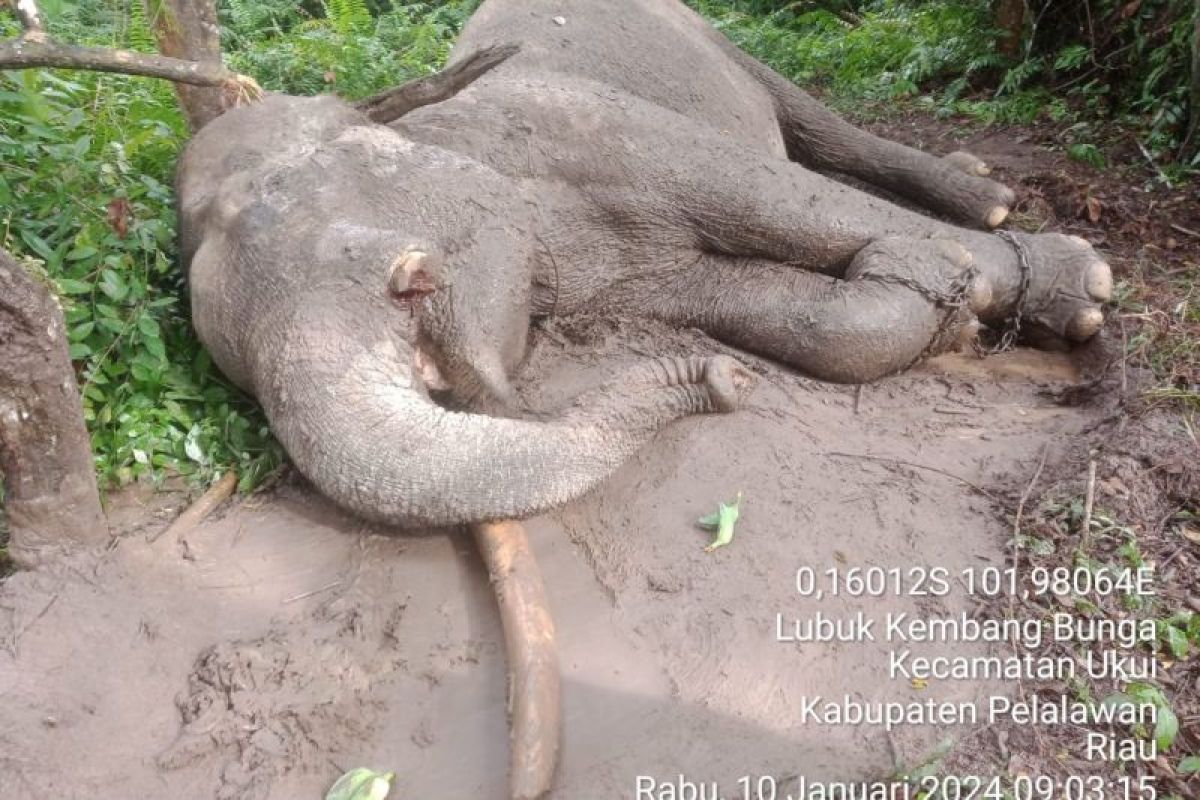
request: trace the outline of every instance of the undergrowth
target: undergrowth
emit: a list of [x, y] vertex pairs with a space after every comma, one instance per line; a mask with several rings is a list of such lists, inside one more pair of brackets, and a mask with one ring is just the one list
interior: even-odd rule
[[1050, 0], [1029, 2], [1030, 15], [1017, 56], [1005, 57], [998, 50], [999, 32], [992, 27], [992, 4], [986, 0], [864, 0], [828, 0], [820, 3], [761, 0], [689, 0], [691, 4], [742, 47], [799, 84], [824, 88], [828, 102], [862, 117], [865, 101], [877, 108], [891, 108], [908, 102], [942, 116], [960, 115], [985, 123], [1031, 123], [1041, 120], [1070, 124], [1068, 156], [1101, 168], [1107, 163], [1103, 151], [1116, 132], [1135, 138], [1156, 163], [1156, 169], [1174, 184], [1192, 178], [1200, 169], [1200, 142], [1185, 143], [1190, 44], [1194, 10], [1188, 0], [1099, 0], [1090, 6], [1069, 0], [1054, 7]]

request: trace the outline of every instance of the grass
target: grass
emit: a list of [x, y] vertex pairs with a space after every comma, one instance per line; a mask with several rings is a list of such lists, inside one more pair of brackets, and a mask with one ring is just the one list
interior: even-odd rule
[[1152, 406], [1168, 405], [1181, 411], [1184, 423], [1195, 435], [1197, 418], [1200, 413], [1200, 263], [1192, 263], [1168, 272], [1153, 263], [1136, 263], [1118, 296], [1118, 308], [1125, 333], [1125, 356], [1129, 363], [1147, 369], [1154, 376], [1153, 384], [1143, 392], [1144, 399]]

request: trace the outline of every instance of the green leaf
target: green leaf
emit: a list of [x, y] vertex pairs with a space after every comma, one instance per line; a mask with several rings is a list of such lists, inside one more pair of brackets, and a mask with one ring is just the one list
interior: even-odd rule
[[1165, 637], [1172, 654], [1176, 660], [1183, 660], [1187, 657], [1189, 650], [1189, 644], [1186, 634], [1178, 628], [1172, 625], [1166, 625], [1164, 633]]
[[708, 515], [698, 520], [697, 524], [708, 529], [716, 529], [716, 534], [712, 542], [704, 548], [706, 552], [711, 552], [732, 542], [735, 526], [740, 514], [740, 504], [742, 500], [742, 494], [740, 491], [732, 504], [720, 503], [718, 512], [714, 515]]
[[86, 135], [76, 140], [73, 146], [73, 152], [76, 159], [81, 159], [87, 154], [91, 147], [92, 140], [90, 136]]
[[1079, 143], [1071, 145], [1068, 149], [1068, 155], [1071, 159], [1088, 164], [1098, 169], [1103, 169], [1106, 165], [1106, 160], [1104, 154], [1094, 144], [1088, 143]]
[[1173, 710], [1165, 706], [1159, 706], [1157, 721], [1155, 728], [1154, 735], [1159, 750], [1165, 751], [1170, 748], [1178, 733], [1178, 719]]
[[54, 259], [54, 251], [46, 241], [36, 234], [27, 230], [21, 230], [20, 236], [27, 246], [45, 261], [49, 262]]
[[365, 768], [356, 768], [345, 773], [336, 781], [325, 796], [325, 800], [384, 800], [390, 792], [395, 776], [393, 772], [381, 773]]
[[148, 352], [154, 355], [158, 360], [166, 360], [166, 350], [160, 338], [144, 338], [143, 342]]
[[129, 288], [125, 282], [118, 273], [111, 269], [104, 269], [101, 274], [100, 289], [108, 296], [115, 301], [121, 301], [129, 294]]
[[94, 321], [85, 321], [74, 326], [69, 330], [68, 337], [72, 342], [78, 342], [84, 340], [91, 334], [95, 327]]
[[144, 336], [155, 339], [161, 338], [161, 332], [160, 327], [157, 321], [148, 315], [142, 315], [138, 320], [138, 327]]
[[83, 260], [95, 256], [98, 252], [97, 248], [90, 246], [81, 246], [73, 249], [67, 253], [66, 260], [71, 261]]
[[1184, 757], [1177, 766], [1177, 771], [1182, 774], [1192, 774], [1200, 772], [1200, 756], [1193, 756]]
[[56, 282], [59, 288], [60, 293], [66, 295], [80, 295], [89, 293], [92, 289], [91, 285], [83, 281], [67, 278], [57, 278]]
[[189, 459], [200, 465], [204, 465], [205, 461], [204, 454], [199, 443], [200, 428], [194, 425], [189, 432], [185, 441], [184, 447], [185, 453]]

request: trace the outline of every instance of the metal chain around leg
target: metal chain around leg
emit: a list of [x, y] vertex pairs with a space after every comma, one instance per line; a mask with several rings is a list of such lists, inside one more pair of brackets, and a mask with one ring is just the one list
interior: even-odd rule
[[1014, 250], [1017, 256], [1020, 273], [1020, 282], [1013, 312], [1005, 322], [998, 343], [989, 349], [979, 345], [975, 347], [981, 356], [995, 354], [1011, 349], [1019, 337], [1029, 295], [1032, 273], [1027, 247], [1010, 231], [995, 231], [996, 235], [1007, 242]]

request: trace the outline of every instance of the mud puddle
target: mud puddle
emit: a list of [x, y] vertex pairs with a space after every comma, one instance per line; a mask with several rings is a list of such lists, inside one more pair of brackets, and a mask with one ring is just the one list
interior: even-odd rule
[[[793, 776], [846, 779], [887, 776], [898, 763], [915, 763], [943, 738], [978, 735], [968, 728], [800, 725], [805, 697], [972, 702], [1006, 687], [957, 681], [918, 685], [888, 676], [887, 642], [805, 644], [776, 642], [778, 617], [970, 613], [974, 607], [959, 591], [947, 597], [805, 598], [796, 593], [796, 569], [937, 565], [950, 570], [1002, 562], [1007, 533], [991, 497], [1026, 481], [1046, 448], [1051, 457], [1093, 420], [1088, 409], [1058, 407], [1043, 392], [1076, 379], [1065, 357], [1021, 351], [985, 360], [951, 355], [863, 389], [819, 384], [749, 358], [762, 380], [748, 407], [736, 415], [689, 420], [670, 428], [589, 498], [529, 523], [559, 629], [565, 700], [564, 756], [555, 797], [582, 800], [633, 796], [638, 776], [718, 782], [727, 797], [738, 796], [740, 776], [774, 775], [782, 793]], [[101, 560], [15, 576], [0, 587], [0, 797], [31, 798], [49, 790], [66, 798], [318, 798], [341, 770], [363, 764], [398, 772], [396, 797], [502, 799], [506, 791], [505, 656], [492, 594], [467, 537], [440, 533], [395, 535], [345, 516], [298, 483], [241, 503], [193, 532], [185, 542], [149, 541], [157, 525], [129, 533]], [[606, 324], [541, 335], [527, 370], [534, 404], [553, 404], [643, 354], [707, 351], [720, 347], [699, 336], [651, 326]], [[734, 543], [711, 554], [694, 520], [741, 491], [746, 499]], [[958, 644], [928, 654], [966, 653]]]

